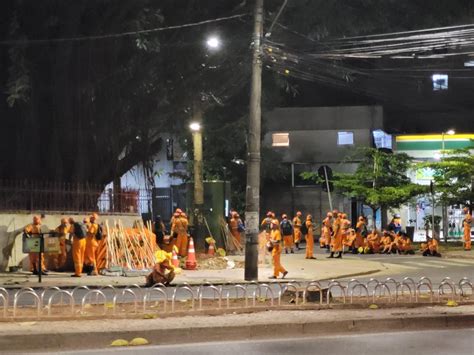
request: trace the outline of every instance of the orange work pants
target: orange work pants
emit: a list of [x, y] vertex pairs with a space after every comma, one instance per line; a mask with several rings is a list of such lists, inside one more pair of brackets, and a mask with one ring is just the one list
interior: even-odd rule
[[94, 267], [93, 268], [92, 274], [97, 274], [97, 267], [96, 256], [98, 247], [98, 243], [94, 236], [87, 236], [86, 239], [86, 243], [84, 257], [84, 264], [90, 266]]
[[177, 239], [175, 245], [177, 246], [178, 250], [178, 255], [182, 257], [185, 257], [187, 254], [188, 241], [188, 237], [187, 234], [183, 233], [182, 234], [178, 234]]
[[293, 235], [288, 235], [283, 237], [284, 243], [285, 250], [286, 249], [292, 249], [294, 245], [294, 240]]
[[471, 233], [470, 226], [468, 227], [464, 227], [464, 249], [467, 250], [471, 250]]
[[86, 246], [86, 239], [84, 238], [80, 239], [74, 236], [72, 249], [74, 266], [75, 271], [75, 275], [80, 276], [81, 276], [84, 263], [84, 257]]
[[333, 252], [342, 252], [343, 250], [343, 235], [342, 233], [338, 233], [333, 239], [332, 241], [331, 250]]
[[308, 233], [305, 237], [306, 241], [306, 258], [310, 258], [313, 257], [314, 249], [314, 237], [313, 235]]
[[278, 277], [281, 272], [282, 274], [286, 272], [286, 270], [281, 264], [280, 258], [282, 250], [281, 246], [281, 244], [274, 245], [272, 252], [273, 265], [274, 273], [274, 277]]
[[66, 238], [67, 237], [63, 236], [59, 238], [59, 242], [60, 252], [56, 254], [51, 254], [51, 258], [54, 269], [55, 270], [57, 271], [61, 269], [65, 266], [67, 258], [66, 243]]
[[295, 226], [294, 231], [294, 243], [300, 243], [302, 235], [300, 228], [296, 228]]
[[[30, 272], [31, 271], [35, 271], [35, 270], [39, 272], [38, 268], [39, 254], [40, 253], [35, 252], [33, 253], [29, 253]], [[45, 270], [44, 258], [44, 254], [42, 254], [41, 261], [41, 270]]]

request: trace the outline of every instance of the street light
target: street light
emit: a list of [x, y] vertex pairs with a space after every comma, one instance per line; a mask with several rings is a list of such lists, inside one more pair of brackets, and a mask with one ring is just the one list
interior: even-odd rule
[[193, 122], [189, 125], [189, 129], [190, 128], [192, 132], [197, 132], [201, 130], [201, 126], [199, 122]]
[[216, 36], [212, 36], [208, 38], [206, 42], [207, 47], [214, 50], [218, 49], [221, 45], [221, 43], [220, 39]]
[[451, 129], [445, 132], [442, 132], [442, 150], [445, 150], [445, 135], [454, 135], [456, 133], [454, 129]]

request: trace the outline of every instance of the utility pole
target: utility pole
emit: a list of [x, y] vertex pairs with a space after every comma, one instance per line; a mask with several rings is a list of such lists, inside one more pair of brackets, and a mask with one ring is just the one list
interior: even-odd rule
[[263, 6], [264, 0], [256, 0], [254, 16], [253, 53], [250, 105], [249, 119], [248, 140], [247, 175], [246, 198], [246, 209], [245, 213], [246, 223], [245, 275], [245, 280], [250, 281], [258, 280], [258, 243], [259, 225], [260, 191], [261, 135], [261, 103], [262, 77], [261, 44], [263, 32]]

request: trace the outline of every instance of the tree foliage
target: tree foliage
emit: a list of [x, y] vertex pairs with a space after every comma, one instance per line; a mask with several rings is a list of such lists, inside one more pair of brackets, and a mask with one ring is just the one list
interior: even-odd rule
[[473, 207], [474, 199], [474, 155], [472, 151], [466, 148], [452, 151], [446, 151], [439, 162], [419, 163], [418, 168], [429, 168], [433, 170], [433, 174], [435, 191], [440, 201], [447, 205], [454, 205], [456, 204]]
[[[394, 154], [371, 148], [361, 148], [357, 155], [361, 159], [355, 173], [349, 174], [335, 173], [332, 181], [336, 189], [343, 193], [346, 197], [356, 198], [372, 209], [374, 213], [380, 208], [384, 209], [397, 208], [419, 194], [426, 192], [426, 187], [412, 183], [406, 174], [410, 167], [412, 159], [407, 155], [402, 153]], [[321, 180], [313, 173], [306, 173], [302, 176], [307, 179], [314, 179]]]

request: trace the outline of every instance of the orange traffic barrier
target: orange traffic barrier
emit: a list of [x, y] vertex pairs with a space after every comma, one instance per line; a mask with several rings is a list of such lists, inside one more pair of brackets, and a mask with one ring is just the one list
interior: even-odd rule
[[172, 251], [172, 265], [175, 267], [179, 267], [179, 262], [177, 254], [175, 248], [173, 248]]
[[215, 254], [215, 249], [214, 244], [210, 244], [208, 250], [208, 255], [214, 256]]
[[193, 239], [191, 236], [189, 239], [189, 244], [188, 253], [185, 265], [185, 268], [188, 270], [195, 270], [197, 266], [194, 244]]

